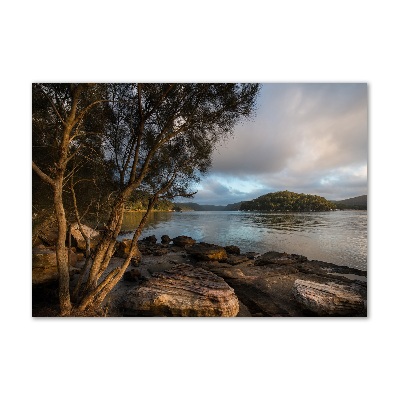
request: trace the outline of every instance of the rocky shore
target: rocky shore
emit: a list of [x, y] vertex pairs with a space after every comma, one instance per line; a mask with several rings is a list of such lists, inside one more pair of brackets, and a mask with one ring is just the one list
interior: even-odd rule
[[[171, 239], [165, 234], [159, 243], [154, 235], [139, 241], [141, 260], [135, 259], [120, 282], [109, 295], [104, 304], [108, 316], [213, 316], [264, 317], [367, 316], [367, 275], [364, 271], [308, 259], [304, 256], [271, 251], [264, 254], [254, 253], [242, 253], [236, 245], [223, 247], [206, 243], [197, 243], [194, 239], [184, 236]], [[54, 283], [55, 275], [54, 270], [48, 273], [48, 280], [40, 280], [39, 271], [45, 271], [43, 260], [48, 259], [52, 262], [51, 248], [42, 245], [34, 249], [32, 278], [34, 284], [33, 315], [46, 316], [40, 309], [40, 301], [35, 301], [35, 297], [40, 300], [40, 291], [44, 286], [51, 287]], [[77, 274], [84, 263], [82, 254], [78, 247], [71, 259], [71, 287], [76, 281]], [[111, 262], [111, 266], [121, 263], [130, 243], [126, 240], [121, 242]]]

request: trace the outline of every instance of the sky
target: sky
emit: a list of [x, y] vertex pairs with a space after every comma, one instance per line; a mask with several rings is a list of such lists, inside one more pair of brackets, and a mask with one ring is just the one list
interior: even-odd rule
[[322, 196], [330, 200], [340, 200], [368, 193], [367, 170], [368, 148], [368, 85], [363, 83], [272, 83], [262, 85], [255, 116], [250, 120], [238, 125], [235, 129], [234, 136], [219, 146], [213, 153], [213, 166], [197, 187], [197, 193], [191, 201], [201, 204], [223, 205], [253, 199], [267, 193], [285, 190]]

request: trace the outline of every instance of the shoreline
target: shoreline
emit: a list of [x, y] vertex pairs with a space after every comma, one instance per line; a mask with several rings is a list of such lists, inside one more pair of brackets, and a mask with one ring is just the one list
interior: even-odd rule
[[[296, 301], [293, 295], [293, 286], [296, 280], [300, 279], [321, 284], [333, 283], [340, 285], [358, 293], [364, 301], [364, 308], [347, 316], [367, 316], [367, 272], [344, 266], [340, 266], [315, 260], [309, 260], [302, 256], [283, 253], [269, 252], [262, 255], [258, 253], [228, 254], [227, 260], [201, 260], [190, 252], [191, 246], [183, 247], [173, 245], [151, 244], [141, 241], [142, 261], [139, 267], [130, 267], [130, 270], [138, 271], [145, 282], [177, 265], [185, 264], [211, 272], [221, 278], [234, 290], [240, 305], [237, 317], [275, 317], [279, 316], [294, 317], [314, 317], [319, 316], [317, 312], [305, 308]], [[122, 281], [120, 288], [111, 293], [110, 305], [114, 303], [120, 316], [150, 316], [143, 312], [124, 309], [123, 304], [126, 293], [135, 285], [139, 286], [142, 282], [138, 281], [133, 283]], [[222, 246], [208, 245], [220, 248]]]
[[[130, 265], [125, 274], [105, 300], [104, 305], [108, 317], [151, 316], [161, 316], [160, 312], [154, 309], [150, 311], [138, 310], [127, 305], [126, 299], [134, 292], [147, 285], [151, 285], [154, 279], [178, 267], [199, 271], [216, 276], [224, 282], [235, 292], [239, 306], [236, 317], [278, 317], [354, 316], [363, 317], [367, 316], [367, 271], [365, 271], [315, 260], [309, 260], [303, 256], [272, 251], [262, 254], [253, 252], [242, 254], [237, 246], [221, 246], [198, 243], [194, 245], [161, 244], [156, 242], [155, 236], [139, 240], [139, 248], [142, 254], [142, 260], [138, 266]], [[333, 311], [319, 310], [300, 303], [295, 297], [294, 287], [299, 282], [306, 282], [310, 285], [328, 289], [337, 286], [362, 298], [363, 307], [349, 312], [345, 315], [337, 314]], [[80, 260], [76, 265], [71, 276], [71, 286], [72, 288], [85, 261]], [[33, 297], [33, 316], [48, 316], [39, 309], [45, 305], [36, 304]], [[209, 249], [223, 252], [224, 256], [219, 259], [206, 256]], [[113, 256], [109, 269], [123, 262], [123, 258]], [[196, 253], [193, 248], [202, 250]], [[174, 311], [178, 316], [180, 310]]]
[[[337, 268], [342, 268], [347, 269], [351, 271], [358, 271], [361, 273], [367, 273], [368, 269], [368, 265], [364, 266], [350, 266], [343, 264], [337, 264], [333, 262], [329, 261], [323, 261], [319, 259], [311, 258], [310, 261], [314, 261], [331, 265], [335, 266]], [[128, 230], [122, 230], [117, 238], [117, 242], [121, 242], [125, 240], [130, 240], [134, 231]], [[261, 251], [253, 251], [253, 249], [247, 246], [244, 246], [246, 253], [252, 253], [257, 254], [261, 256], [264, 253]], [[212, 244], [214, 245], [224, 247], [227, 245], [222, 243], [217, 242]], [[274, 251], [291, 254], [287, 251], [283, 250], [278, 250], [274, 249], [269, 251]], [[309, 257], [302, 254], [302, 256], [309, 258]], [[242, 250], [242, 246], [240, 249]], [[297, 253], [292, 253], [295, 254]]]
[[[155, 234], [159, 241], [162, 234], [168, 232], [174, 237], [182, 234], [191, 236], [198, 241], [204, 241], [224, 246], [228, 244], [238, 245], [243, 251], [257, 251], [263, 253], [270, 250], [292, 253], [301, 254], [311, 259], [333, 263], [337, 265], [348, 266], [363, 270], [367, 270], [367, 211], [326, 212], [316, 213], [291, 213], [229, 212], [224, 211], [208, 212], [195, 212], [169, 213], [158, 212], [151, 215], [141, 237]], [[131, 233], [143, 213], [127, 213], [123, 223], [123, 233], [118, 240], [132, 238]]]

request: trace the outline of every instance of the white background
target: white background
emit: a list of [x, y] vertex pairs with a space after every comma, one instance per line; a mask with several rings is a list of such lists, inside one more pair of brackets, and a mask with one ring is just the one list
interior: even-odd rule
[[[1, 169], [3, 225], [1, 230], [2, 258], [1, 313], [2, 321], [1, 334], [2, 398], [62, 399], [83, 398], [241, 399], [285, 399], [291, 396], [302, 399], [398, 398], [399, 320], [398, 312], [399, 263], [397, 254], [399, 217], [397, 209], [399, 142], [399, 24], [395, 1], [218, 1], [147, 1], [136, 5], [134, 1], [60, 2], [35, 0], [3, 3], [0, 15], [1, 51]], [[31, 125], [31, 83], [51, 81], [138, 81], [359, 82], [369, 82], [370, 127], [369, 136], [369, 318], [359, 319], [35, 319], [31, 317]]]

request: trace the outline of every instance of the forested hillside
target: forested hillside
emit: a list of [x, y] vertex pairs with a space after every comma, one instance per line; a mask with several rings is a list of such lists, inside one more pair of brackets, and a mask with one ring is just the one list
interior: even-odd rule
[[225, 206], [207, 205], [202, 205], [192, 202], [187, 202], [183, 203], [174, 203], [174, 210], [179, 211], [224, 211], [226, 207]]
[[281, 192], [270, 193], [259, 197], [253, 200], [247, 202], [243, 202], [240, 207], [240, 210], [245, 211], [252, 211], [256, 210], [261, 211], [273, 211], [277, 212], [294, 211], [300, 212], [301, 211], [328, 211], [336, 209], [336, 205], [322, 197], [308, 194], [302, 194], [286, 191], [279, 191]]
[[352, 209], [367, 210], [367, 195], [361, 195], [363, 196], [359, 196], [343, 200], [338, 201], [334, 201], [338, 209]]

